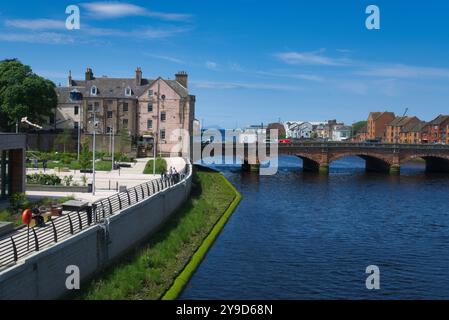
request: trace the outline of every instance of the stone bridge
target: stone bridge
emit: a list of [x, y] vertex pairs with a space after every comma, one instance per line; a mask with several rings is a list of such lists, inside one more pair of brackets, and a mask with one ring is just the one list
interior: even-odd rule
[[[303, 160], [303, 169], [306, 171], [312, 171], [324, 173], [329, 173], [329, 166], [332, 162], [347, 156], [358, 156], [366, 161], [366, 171], [388, 172], [394, 174], [399, 174], [401, 165], [417, 158], [425, 159], [427, 172], [444, 172], [449, 173], [449, 145], [417, 144], [379, 144], [357, 143], [339, 143], [329, 142], [327, 143], [306, 143], [286, 145], [278, 145], [277, 150], [278, 155], [286, 155], [297, 156]], [[220, 150], [223, 156], [229, 156], [231, 150], [233, 157], [242, 159], [243, 164], [243, 169], [254, 171], [258, 170], [260, 161], [269, 160], [276, 148], [275, 144], [248, 144], [242, 145], [227, 143], [220, 143], [216, 142], [209, 146], [203, 147], [203, 151], [207, 147], [210, 149]]]

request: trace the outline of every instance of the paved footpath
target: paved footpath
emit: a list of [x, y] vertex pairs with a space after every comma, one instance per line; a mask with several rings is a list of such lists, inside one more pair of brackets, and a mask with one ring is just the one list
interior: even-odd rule
[[[117, 169], [113, 172], [108, 172], [96, 171], [96, 195], [94, 196], [90, 193], [53, 192], [35, 191], [27, 191], [26, 194], [32, 200], [36, 200], [42, 198], [58, 198], [72, 196], [76, 199], [89, 202], [94, 202], [98, 200], [106, 198], [117, 193], [116, 186], [124, 186], [130, 188], [155, 179], [160, 178], [160, 172], [156, 173], [156, 175], [148, 174], [143, 174], [147, 162], [153, 158], [143, 158], [135, 160], [138, 161], [129, 168], [121, 168], [120, 173]], [[52, 169], [47, 169], [46, 174], [56, 174], [61, 177], [68, 176], [73, 176], [74, 180], [81, 185], [81, 177], [85, 175], [77, 171], [63, 172], [59, 173]], [[184, 169], [186, 163], [184, 159], [179, 157], [175, 158], [166, 158], [167, 164], [167, 168], [174, 167], [178, 172]], [[27, 174], [36, 173], [43, 173], [42, 170], [27, 169]], [[86, 174], [89, 183], [92, 183], [92, 174]]]

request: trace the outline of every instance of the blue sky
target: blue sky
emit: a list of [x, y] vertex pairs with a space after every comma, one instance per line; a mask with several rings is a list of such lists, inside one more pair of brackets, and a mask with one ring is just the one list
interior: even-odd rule
[[[82, 78], [86, 66], [92, 67], [97, 76], [132, 77], [136, 67], [141, 65], [145, 77], [153, 78], [159, 75], [173, 78], [177, 71], [184, 70], [189, 73], [190, 91], [197, 96], [197, 118], [204, 121], [206, 126], [217, 125], [229, 128], [281, 120], [298, 120], [321, 121], [335, 118], [349, 123], [366, 118], [368, 112], [390, 110], [402, 115], [405, 109], [426, 121], [441, 113], [449, 114], [449, 1], [414, 1], [331, 1], [317, 0], [313, 1], [199, 0], [165, 0], [109, 2], [43, 1], [17, 1], [2, 4], [0, 11], [0, 58], [18, 58], [31, 66], [35, 72], [65, 86], [67, 71], [72, 70], [75, 78]], [[81, 30], [65, 30], [65, 8], [73, 3], [81, 8]], [[371, 4], [377, 5], [381, 12], [381, 30], [367, 30], [365, 26], [365, 8]]]

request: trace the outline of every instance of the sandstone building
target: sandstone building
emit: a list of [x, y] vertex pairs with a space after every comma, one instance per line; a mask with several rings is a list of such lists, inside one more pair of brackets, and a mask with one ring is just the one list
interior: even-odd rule
[[160, 78], [152, 79], [144, 78], [141, 68], [137, 68], [133, 78], [123, 78], [95, 77], [92, 69], [87, 67], [84, 80], [74, 80], [69, 72], [67, 87], [57, 87], [58, 105], [55, 115], [54, 123], [55, 129], [76, 129], [80, 126], [84, 134], [92, 134], [95, 126], [97, 134], [103, 135], [125, 133], [139, 141], [155, 142], [157, 154], [169, 154], [175, 145], [185, 146], [179, 152], [186, 153], [191, 143], [192, 138], [182, 132], [192, 133], [195, 114], [195, 96], [189, 94], [188, 87], [188, 75], [184, 72], [177, 73], [174, 80]]

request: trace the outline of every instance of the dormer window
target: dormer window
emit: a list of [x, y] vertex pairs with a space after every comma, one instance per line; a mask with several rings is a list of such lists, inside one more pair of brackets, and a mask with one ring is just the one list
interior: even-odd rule
[[79, 91], [75, 89], [70, 92], [70, 100], [73, 101], [78, 101], [82, 100], [82, 96], [80, 92]]
[[125, 96], [132, 96], [132, 91], [130, 87], [127, 87], [125, 90]]
[[96, 86], [92, 86], [91, 89], [91, 95], [95, 95], [94, 96], [98, 94], [98, 88]]

